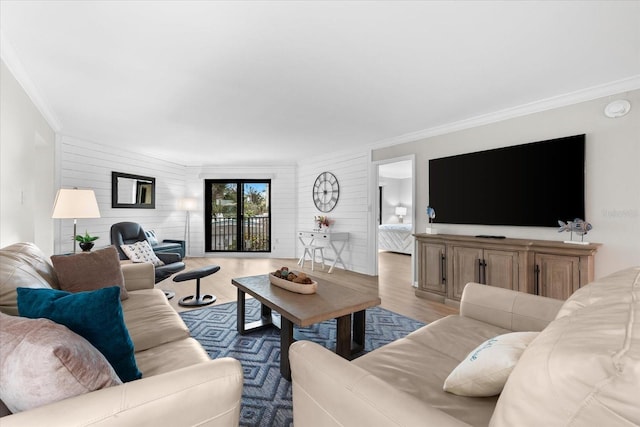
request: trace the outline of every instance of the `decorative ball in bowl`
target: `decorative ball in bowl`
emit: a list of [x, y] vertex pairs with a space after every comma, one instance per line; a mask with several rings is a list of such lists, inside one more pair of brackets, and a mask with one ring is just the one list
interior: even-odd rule
[[317, 288], [317, 282], [313, 280], [304, 273], [302, 272], [295, 272], [283, 266], [281, 269], [269, 274], [269, 279], [271, 284], [290, 291], [302, 294], [312, 294], [316, 292]]

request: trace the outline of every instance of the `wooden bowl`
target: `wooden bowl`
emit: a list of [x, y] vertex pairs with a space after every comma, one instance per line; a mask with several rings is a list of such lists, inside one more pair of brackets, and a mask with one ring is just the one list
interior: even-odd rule
[[303, 294], [312, 294], [316, 292], [317, 288], [317, 282], [312, 280], [312, 284], [306, 284], [296, 283], [285, 279], [279, 278], [270, 273], [269, 278], [271, 284], [287, 290], [293, 292]]

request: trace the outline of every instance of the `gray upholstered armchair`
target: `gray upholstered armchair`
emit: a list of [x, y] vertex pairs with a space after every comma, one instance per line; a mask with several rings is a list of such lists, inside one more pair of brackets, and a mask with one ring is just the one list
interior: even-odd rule
[[[144, 231], [140, 224], [133, 222], [121, 222], [112, 225], [110, 230], [111, 240], [111, 244], [115, 246], [118, 251], [121, 260], [127, 260], [128, 258], [124, 251], [122, 250], [121, 245], [126, 244], [132, 244], [141, 241], [146, 241], [147, 239]], [[156, 253], [156, 256], [166, 264], [155, 268], [155, 284], [167, 278], [176, 273], [185, 269], [185, 265], [182, 261], [182, 256], [178, 253]]]

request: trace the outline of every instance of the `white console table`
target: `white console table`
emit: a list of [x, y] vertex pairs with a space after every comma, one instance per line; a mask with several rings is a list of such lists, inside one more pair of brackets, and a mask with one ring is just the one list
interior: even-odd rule
[[338, 262], [340, 262], [346, 271], [346, 267], [341, 257], [341, 255], [349, 239], [349, 232], [333, 232], [311, 231], [298, 231], [298, 238], [303, 245], [319, 244], [317, 243], [325, 242], [323, 245], [331, 248], [335, 252], [335, 257], [328, 271], [330, 274]]

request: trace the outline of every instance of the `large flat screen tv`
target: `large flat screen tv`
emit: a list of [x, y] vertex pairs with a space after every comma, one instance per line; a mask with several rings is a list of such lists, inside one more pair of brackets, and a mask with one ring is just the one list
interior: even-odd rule
[[549, 140], [429, 160], [429, 205], [436, 210], [435, 223], [557, 227], [559, 220], [565, 221], [585, 217], [585, 134]]

